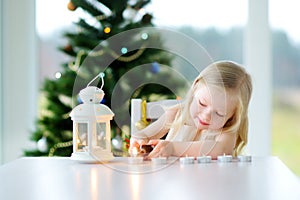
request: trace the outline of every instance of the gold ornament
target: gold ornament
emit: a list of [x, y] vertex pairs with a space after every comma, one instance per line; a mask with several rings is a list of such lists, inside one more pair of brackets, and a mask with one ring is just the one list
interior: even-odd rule
[[66, 52], [74, 52], [73, 49], [73, 47], [69, 44], [65, 46], [64, 49]]
[[141, 130], [149, 125], [149, 124], [151, 122], [147, 121], [146, 113], [147, 114], [146, 106], [147, 106], [146, 104], [146, 100], [142, 100], [141, 105], [141, 120], [135, 123], [136, 128], [139, 130]]
[[77, 8], [71, 1], [67, 4], [67, 8], [71, 11], [75, 11]]

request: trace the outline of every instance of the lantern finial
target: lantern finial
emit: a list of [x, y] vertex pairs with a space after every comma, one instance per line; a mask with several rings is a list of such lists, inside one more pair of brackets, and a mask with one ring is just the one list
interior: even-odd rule
[[105, 75], [102, 71], [101, 73], [100, 73], [90, 81], [87, 85], [88, 88], [89, 86], [89, 85], [99, 77], [101, 78], [102, 84], [100, 88], [101, 90], [103, 88], [104, 84], [104, 79], [103, 79]]
[[[106, 75], [102, 72], [101, 72], [88, 83], [86, 88], [82, 89], [79, 94], [81, 100], [85, 103], [98, 103], [102, 101], [104, 95], [104, 91], [102, 89], [104, 85], [104, 81], [103, 77]], [[102, 84], [100, 88], [94, 86], [90, 86], [90, 84], [98, 78], [99, 77], [100, 77], [102, 82]]]

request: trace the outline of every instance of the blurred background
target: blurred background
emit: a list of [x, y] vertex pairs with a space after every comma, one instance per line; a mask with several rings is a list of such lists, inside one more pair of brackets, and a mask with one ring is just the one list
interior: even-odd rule
[[[270, 76], [271, 90], [266, 92], [266, 96], [261, 95], [261, 101], [270, 94], [270, 119], [259, 123], [270, 122], [270, 142], [270, 154], [278, 157], [295, 173], [300, 176], [300, 99], [300, 29], [298, 25], [300, 2], [296, 0], [269, 0], [267, 4], [267, 13], [270, 32], [270, 42], [271, 46], [270, 57], [271, 72]], [[212, 0], [208, 1], [202, 0], [153, 0], [145, 9], [153, 15], [153, 23], [158, 26], [172, 29], [188, 35], [204, 47], [214, 60], [228, 59], [241, 63], [248, 63], [245, 59], [245, 51], [247, 42], [245, 42], [246, 31], [249, 14], [249, 0]], [[64, 46], [67, 42], [63, 35], [64, 31], [75, 29], [74, 24], [84, 13], [80, 10], [71, 13], [67, 8], [69, 0], [35, 0], [30, 4], [34, 4], [34, 21], [36, 40], [37, 68], [35, 72], [38, 84], [31, 90], [38, 91], [45, 78], [54, 79], [58, 78], [61, 70], [61, 64], [68, 61], [69, 57], [58, 50], [58, 46]], [[20, 138], [2, 134], [1, 139], [0, 161], [4, 163], [16, 158], [23, 149], [33, 147], [37, 144], [28, 142], [18, 144], [19, 150], [12, 154], [6, 156], [7, 142], [13, 143]], [[6, 95], [4, 87], [9, 87], [1, 81], [1, 112], [5, 111], [4, 96]], [[34, 126], [32, 122], [26, 122], [31, 124], [22, 140], [30, 139], [30, 131]], [[40, 111], [37, 105], [32, 108], [31, 119], [36, 117]], [[41, 99], [37, 91], [32, 101], [39, 105]], [[7, 73], [3, 67], [6, 64], [2, 62], [1, 69], [1, 79]], [[263, 116], [265, 112], [269, 113], [269, 109], [255, 110]], [[6, 122], [2, 113], [1, 125], [5, 128]], [[3, 38], [4, 34], [2, 28], [6, 23], [2, 21], [1, 32]], [[261, 77], [268, 77], [262, 69]], [[252, 128], [249, 135], [256, 131]], [[255, 104], [259, 104], [260, 100], [255, 100]], [[15, 4], [18, 7], [18, 1], [14, 0]], [[2, 55], [5, 49], [1, 49]]]

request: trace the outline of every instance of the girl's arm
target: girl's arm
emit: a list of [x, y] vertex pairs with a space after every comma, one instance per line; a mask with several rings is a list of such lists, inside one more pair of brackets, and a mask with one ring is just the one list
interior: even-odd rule
[[222, 134], [219, 136], [217, 136], [216, 140], [195, 141], [185, 142], [181, 142], [161, 141], [157, 142], [157, 144], [155, 148], [149, 155], [149, 157], [168, 156], [174, 156], [178, 157], [187, 156], [192, 156], [196, 157], [197, 156], [208, 155], [212, 157], [214, 159], [216, 159], [218, 155], [228, 154], [232, 155], [235, 142], [235, 137], [232, 136], [228, 134]]
[[171, 108], [166, 110], [166, 111], [162, 116], [142, 130], [138, 131], [131, 136], [135, 138], [136, 139], [148, 139], [146, 140], [153, 139], [157, 139], [163, 137], [168, 131], [170, 127], [169, 126], [173, 121], [178, 110], [178, 108], [177, 107], [173, 107]]
[[235, 143], [235, 137], [229, 134], [224, 133], [218, 136], [217, 136], [215, 140], [194, 141], [190, 142], [173, 142], [173, 156], [197, 156], [208, 155], [212, 157], [214, 159], [216, 159], [218, 155], [228, 154], [232, 155]]

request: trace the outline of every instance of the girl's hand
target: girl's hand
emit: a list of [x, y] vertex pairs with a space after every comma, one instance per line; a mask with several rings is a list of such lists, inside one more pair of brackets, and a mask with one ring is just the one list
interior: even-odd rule
[[137, 139], [133, 137], [131, 137], [130, 142], [130, 146], [128, 150], [129, 154], [132, 155], [133, 155], [133, 149], [135, 149], [138, 151], [136, 152], [135, 153], [135, 154], [139, 153], [140, 149], [140, 146], [145, 144], [148, 142], [145, 140], [141, 139]]
[[164, 157], [168, 157], [172, 155], [173, 153], [173, 146], [172, 142], [164, 140], [151, 140], [147, 143], [154, 146], [156, 146], [155, 147], [148, 156], [149, 158], [162, 156]]

